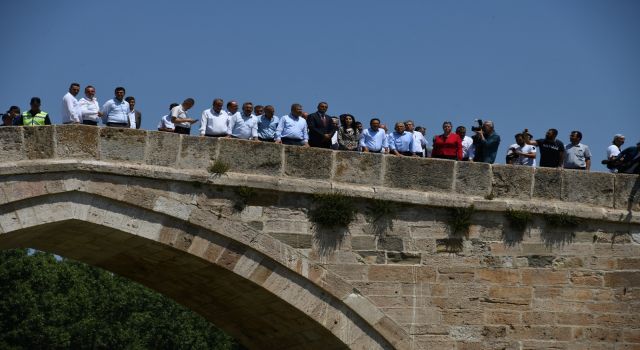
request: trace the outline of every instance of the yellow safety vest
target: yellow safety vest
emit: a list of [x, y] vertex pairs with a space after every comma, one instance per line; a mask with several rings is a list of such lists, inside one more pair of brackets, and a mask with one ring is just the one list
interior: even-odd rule
[[41, 111], [34, 116], [29, 111], [25, 111], [22, 115], [22, 125], [26, 126], [45, 125], [45, 121], [48, 114], [46, 112], [42, 111]]

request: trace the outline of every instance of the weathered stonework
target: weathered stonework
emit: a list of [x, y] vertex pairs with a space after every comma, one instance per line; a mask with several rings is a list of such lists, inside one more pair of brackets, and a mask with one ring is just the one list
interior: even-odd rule
[[[640, 347], [640, 219], [639, 176], [514, 167], [319, 150], [234, 140], [182, 136], [173, 134], [66, 125], [29, 129], [0, 127], [0, 248], [30, 247], [49, 251], [104, 268], [151, 287], [197, 311], [250, 348], [306, 349], [352, 348], [357, 349], [535, 349], [634, 349]], [[358, 213], [347, 229], [319, 230], [306, 218], [313, 193], [339, 190], [353, 197]], [[450, 237], [450, 207], [475, 207], [467, 237]], [[372, 198], [392, 201], [397, 207], [382, 227], [365, 214]], [[552, 227], [545, 217], [547, 213], [566, 213], [579, 219], [573, 227]], [[524, 230], [514, 228], [505, 213], [508, 208], [532, 213]], [[206, 168], [217, 159], [230, 165], [229, 173], [212, 176]], [[235, 206], [242, 185], [253, 190], [242, 209]], [[151, 151], [160, 148], [170, 149], [165, 159]]]

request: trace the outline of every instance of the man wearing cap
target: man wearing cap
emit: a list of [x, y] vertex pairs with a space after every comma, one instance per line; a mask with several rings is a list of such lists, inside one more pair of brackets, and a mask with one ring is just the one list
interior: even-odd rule
[[[625, 137], [621, 134], [615, 134], [611, 144], [607, 149], [607, 160], [611, 162], [611, 161], [615, 160], [617, 156], [621, 153], [621, 147], [624, 143], [625, 141]], [[615, 168], [613, 168], [608, 170], [613, 173], [617, 173], [617, 169]]]

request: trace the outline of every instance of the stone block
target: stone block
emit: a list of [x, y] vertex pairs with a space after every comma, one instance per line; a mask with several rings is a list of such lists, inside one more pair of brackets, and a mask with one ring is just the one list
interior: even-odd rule
[[622, 271], [620, 272], [610, 272], [605, 274], [604, 279], [604, 283], [605, 287], [616, 287], [633, 288], [640, 287], [640, 272], [634, 271]]
[[24, 145], [26, 154], [29, 159], [45, 159], [52, 158], [54, 153], [54, 137], [53, 139], [54, 130], [54, 126], [33, 126], [24, 128]]
[[218, 138], [207, 137], [203, 137], [181, 136], [181, 144], [178, 162], [178, 167], [192, 169], [207, 169], [211, 162], [216, 156], [218, 142]]
[[285, 175], [294, 177], [329, 180], [331, 175], [332, 159], [333, 150], [317, 148], [311, 148], [295, 146], [284, 146], [285, 150]]
[[146, 163], [150, 165], [167, 166], [175, 166], [177, 161], [177, 157], [180, 146], [180, 134], [175, 133], [151, 131], [147, 133], [146, 152]]
[[452, 188], [455, 162], [448, 160], [426, 158], [389, 156], [385, 156], [384, 159], [386, 163], [384, 178], [384, 184], [390, 187], [417, 190], [445, 192], [449, 192]]
[[104, 160], [123, 161], [127, 162], [144, 163], [145, 157], [146, 131], [126, 128], [117, 128], [105, 127], [100, 129], [100, 159]]
[[533, 181], [533, 174], [534, 168], [525, 166], [501, 165], [492, 165], [493, 179], [493, 193], [496, 197], [520, 199], [530, 199]]
[[561, 200], [562, 176], [562, 170], [557, 168], [536, 168], [534, 175], [534, 182], [533, 195], [535, 198], [539, 198], [555, 200]]
[[308, 234], [286, 233], [270, 233], [269, 235], [282, 242], [294, 248], [301, 249], [308, 249], [312, 247], [312, 236]]
[[491, 193], [492, 180], [491, 167], [489, 163], [467, 162], [456, 162], [455, 187], [455, 192], [462, 194], [476, 196], [485, 196]]
[[0, 127], [0, 161], [5, 162], [24, 160], [26, 156], [23, 151], [23, 127]]
[[634, 211], [640, 211], [640, 175], [622, 174], [615, 174], [615, 183], [614, 204], [615, 208]]
[[613, 207], [614, 180], [615, 176], [610, 173], [596, 173], [577, 170], [564, 170], [562, 182], [563, 184], [561, 197], [563, 201], [576, 202], [587, 204], [609, 207]]
[[362, 184], [377, 185], [381, 184], [382, 165], [385, 157], [381, 154], [354, 152], [335, 152], [335, 167], [333, 175], [333, 180], [339, 182], [344, 182]]
[[279, 176], [282, 170], [282, 145], [277, 144], [225, 138], [223, 139], [218, 139], [219, 154], [217, 160], [229, 165], [229, 171], [245, 173], [266, 175]]
[[99, 153], [98, 143], [99, 143], [100, 128], [94, 126], [84, 125], [55, 125], [56, 143], [55, 150], [57, 158], [88, 159], [98, 159]]

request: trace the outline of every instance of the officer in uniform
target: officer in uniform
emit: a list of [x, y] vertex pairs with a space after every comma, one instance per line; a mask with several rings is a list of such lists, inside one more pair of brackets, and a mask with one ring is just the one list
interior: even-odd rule
[[34, 126], [51, 125], [50, 117], [49, 117], [48, 113], [40, 110], [41, 102], [40, 97], [32, 97], [30, 101], [30, 110], [23, 112], [21, 116], [17, 119], [16, 125], [23, 126]]

